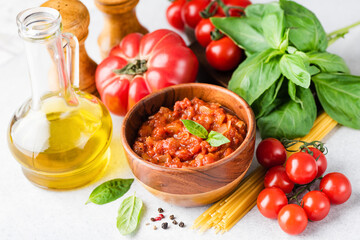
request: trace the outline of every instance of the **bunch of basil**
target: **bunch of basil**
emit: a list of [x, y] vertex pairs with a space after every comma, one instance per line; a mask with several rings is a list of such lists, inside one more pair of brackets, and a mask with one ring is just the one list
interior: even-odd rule
[[265, 4], [257, 4], [249, 5], [245, 10], [245, 17], [214, 18], [210, 19], [216, 27], [229, 37], [245, 51], [247, 58], [234, 72], [229, 83], [229, 89], [243, 97], [252, 107], [256, 116], [258, 125], [262, 138], [270, 137], [281, 138], [294, 138], [306, 135], [312, 127], [317, 115], [317, 109], [313, 94], [317, 96], [323, 108], [333, 119], [342, 124], [349, 127], [360, 129], [360, 77], [350, 75], [348, 67], [341, 57], [327, 52], [328, 42], [327, 36], [321, 24], [315, 15], [308, 9], [292, 1], [280, 0], [281, 1]]

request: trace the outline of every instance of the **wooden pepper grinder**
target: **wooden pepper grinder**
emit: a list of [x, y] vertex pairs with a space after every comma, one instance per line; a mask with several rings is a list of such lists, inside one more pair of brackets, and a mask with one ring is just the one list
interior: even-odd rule
[[104, 27], [101, 33], [98, 38], [98, 44], [100, 48], [102, 58], [107, 57], [109, 52], [111, 48], [120, 42], [123, 37], [130, 33], [135, 32], [143, 33], [144, 34], [148, 32], [139, 22], [136, 16], [135, 8], [139, 0], [95, 0], [95, 4], [99, 10], [104, 13]]
[[95, 73], [97, 65], [88, 55], [86, 51], [84, 43], [88, 35], [88, 28], [90, 20], [89, 13], [85, 5], [78, 0], [49, 0], [41, 5], [41, 7], [48, 7], [53, 8], [60, 12], [62, 19], [63, 32], [69, 32], [75, 35], [79, 42], [79, 80], [79, 84], [80, 90], [82, 90], [98, 96], [98, 95], [95, 83]]

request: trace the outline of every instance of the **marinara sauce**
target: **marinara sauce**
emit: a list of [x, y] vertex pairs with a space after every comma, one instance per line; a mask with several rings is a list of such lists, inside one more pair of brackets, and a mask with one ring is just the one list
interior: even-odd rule
[[[235, 116], [228, 113], [216, 103], [211, 103], [205, 102], [197, 98], [190, 100], [186, 98], [184, 100], [176, 102], [174, 106], [173, 111], [165, 107], [161, 107], [157, 113], [149, 117], [147, 121], [143, 123], [138, 132], [137, 138], [133, 146], [134, 151], [145, 160], [159, 165], [173, 168], [190, 167], [197, 167], [212, 163], [231, 154], [243, 141], [246, 135], [246, 124], [241, 120]], [[212, 130], [221, 133], [231, 141], [218, 147], [212, 147], [208, 142], [201, 138], [189, 133], [181, 121], [181, 119], [187, 119], [192, 120], [200, 124], [207, 129], [208, 133]]]

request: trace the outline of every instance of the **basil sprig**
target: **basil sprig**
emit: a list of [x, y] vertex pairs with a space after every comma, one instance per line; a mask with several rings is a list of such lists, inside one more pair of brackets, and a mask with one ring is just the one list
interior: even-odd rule
[[130, 234], [132, 232], [136, 229], [139, 222], [141, 212], [143, 205], [142, 201], [134, 195], [124, 199], [119, 208], [118, 212], [117, 223], [117, 227], [121, 234], [124, 235]]
[[203, 139], [208, 142], [211, 146], [216, 147], [217, 147], [230, 142], [230, 140], [220, 133], [211, 130], [209, 134], [206, 129], [200, 124], [194, 121], [190, 120], [182, 119], [182, 122], [186, 128], [190, 133]]
[[105, 204], [113, 201], [119, 198], [125, 194], [130, 188], [132, 183], [133, 183], [134, 179], [122, 179], [118, 178], [120, 179], [114, 179], [103, 183], [94, 189], [90, 195], [89, 199], [86, 203], [92, 202], [99, 205]]
[[[244, 98], [252, 107], [256, 116], [258, 126], [262, 137], [289, 138], [301, 137], [307, 134], [313, 125], [317, 112], [315, 101], [313, 95], [318, 97], [323, 108], [330, 116], [341, 124], [353, 128], [360, 129], [359, 115], [360, 111], [360, 77], [349, 75], [349, 70], [344, 60], [339, 56], [326, 52], [327, 46], [347, 33], [350, 28], [360, 24], [359, 22], [326, 35], [323, 27], [313, 12], [296, 2], [287, 0], [278, 0], [280, 1], [264, 4], [253, 4], [246, 7], [244, 17], [211, 18], [212, 23], [223, 33], [231, 38], [236, 44], [244, 49], [247, 57], [234, 72], [229, 83], [228, 88]], [[310, 85], [315, 85], [316, 89], [315, 95], [311, 90]]]

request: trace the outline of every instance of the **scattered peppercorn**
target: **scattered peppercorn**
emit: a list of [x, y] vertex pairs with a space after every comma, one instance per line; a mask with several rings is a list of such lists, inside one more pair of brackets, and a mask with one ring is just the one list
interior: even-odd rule
[[164, 211], [162, 208], [158, 208], [158, 212], [161, 213], [165, 212]]
[[150, 223], [146, 223], [145, 225], [150, 225]]
[[155, 221], [159, 221], [163, 218], [160, 217], [157, 217], [156, 216]]
[[157, 227], [155, 226], [152, 228], [155, 230], [157, 230]]
[[186, 225], [182, 222], [180, 222], [179, 225], [179, 227], [183, 227], [182, 228]]
[[163, 214], [159, 214], [159, 217], [164, 218], [165, 218]]
[[176, 220], [174, 220], [171, 222], [175, 225], [177, 225], [178, 224]]
[[153, 222], [157, 220], [155, 218], [151, 218], [149, 219]]
[[162, 223], [161, 227], [164, 229], [167, 229], [168, 228], [168, 224], [169, 223], [166, 222]]
[[170, 218], [172, 220], [176, 219], [175, 218], [174, 215], [170, 215], [169, 219]]

